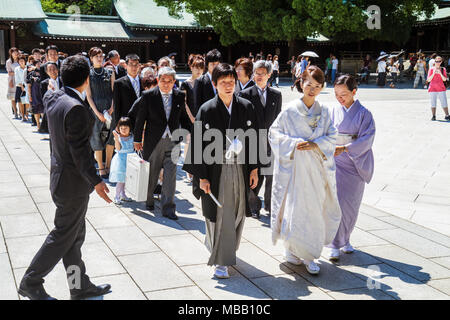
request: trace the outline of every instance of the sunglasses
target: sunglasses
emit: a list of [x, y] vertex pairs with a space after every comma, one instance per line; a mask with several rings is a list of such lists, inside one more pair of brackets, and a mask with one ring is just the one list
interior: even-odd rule
[[440, 61], [436, 60], [435, 63], [441, 63], [442, 61], [443, 60], [438, 60]]

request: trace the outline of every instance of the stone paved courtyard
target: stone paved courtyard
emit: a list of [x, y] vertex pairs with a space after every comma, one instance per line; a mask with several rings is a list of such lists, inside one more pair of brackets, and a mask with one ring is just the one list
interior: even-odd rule
[[[106, 203], [93, 192], [87, 215], [87, 238], [82, 250], [88, 273], [95, 283], [110, 283], [113, 291], [101, 299], [201, 299], [450, 299], [450, 124], [442, 121], [431, 122], [427, 92], [423, 90], [360, 88], [359, 100], [373, 112], [377, 127], [377, 134], [374, 147], [375, 159], [375, 173], [373, 181], [367, 187], [357, 226], [350, 241], [358, 250], [350, 255], [342, 255], [340, 261], [334, 264], [324, 258], [320, 259], [321, 273], [317, 276], [310, 276], [303, 266], [294, 266], [282, 260], [283, 248], [281, 243], [273, 247], [268, 214], [263, 211], [261, 220], [247, 218], [236, 265], [231, 270], [231, 279], [215, 280], [212, 276], [213, 269], [207, 266], [208, 253], [203, 244], [205, 228], [199, 202], [193, 197], [190, 186], [183, 180], [185, 173], [179, 170], [177, 185], [177, 212], [180, 218], [177, 222], [163, 218], [158, 209], [155, 214], [147, 212], [143, 203], [132, 203], [119, 207]], [[16, 120], [12, 120], [9, 101], [5, 101], [7, 83], [5, 74], [0, 74], [0, 299], [18, 299], [17, 286], [26, 268], [53, 225], [54, 209], [49, 190], [49, 157], [48, 135], [36, 134], [36, 128]], [[48, 293], [59, 299], [69, 299], [69, 293], [64, 270], [61, 262], [46, 279], [45, 285]], [[287, 85], [280, 87], [285, 103], [298, 97]], [[333, 90], [327, 87], [320, 96], [320, 101], [335, 103]], [[442, 111], [438, 108], [438, 119], [443, 119]], [[109, 188], [114, 195], [114, 187]]]

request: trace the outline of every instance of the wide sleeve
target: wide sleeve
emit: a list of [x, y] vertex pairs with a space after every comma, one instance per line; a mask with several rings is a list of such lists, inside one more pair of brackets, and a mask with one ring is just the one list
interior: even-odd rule
[[326, 159], [333, 159], [336, 146], [336, 142], [338, 131], [332, 122], [331, 117], [331, 113], [329, 109], [324, 109], [321, 116], [325, 117], [323, 123], [323, 127], [324, 135], [321, 136], [313, 140], [312, 142], [316, 143], [320, 150], [322, 152]]
[[187, 112], [187, 109], [188, 107], [186, 103], [186, 97], [187, 93], [185, 94], [184, 92], [180, 92], [180, 103], [181, 107], [180, 122], [180, 126], [184, 129], [190, 131], [192, 130], [192, 123]]
[[367, 110], [364, 111], [357, 139], [351, 143], [346, 145], [348, 152], [348, 156], [353, 162], [360, 176], [368, 183], [371, 179], [373, 174], [374, 164], [372, 149], [372, 146], [374, 141], [376, 129], [375, 128], [375, 123], [372, 114]]
[[114, 81], [113, 90], [113, 99], [114, 109], [113, 113], [114, 115], [114, 119], [118, 122], [120, 118], [121, 110], [120, 88], [120, 82], [117, 80]]
[[296, 145], [300, 142], [306, 141], [304, 139], [298, 136], [292, 135], [288, 132], [289, 122], [289, 109], [287, 109], [279, 114], [279, 115], [270, 128], [268, 137], [269, 141], [274, 157], [279, 158], [280, 161], [292, 161]]
[[64, 121], [65, 131], [65, 138], [68, 144], [73, 161], [81, 175], [94, 187], [103, 180], [96, 174], [96, 169], [94, 164], [92, 152], [89, 140], [91, 134], [89, 131], [89, 126], [85, 125], [89, 122], [89, 114], [83, 106], [74, 106], [67, 114]]
[[197, 78], [194, 83], [193, 94], [193, 110], [191, 110], [193, 116], [196, 117], [197, 113], [200, 108], [202, 100], [202, 84], [200, 80], [202, 78]]

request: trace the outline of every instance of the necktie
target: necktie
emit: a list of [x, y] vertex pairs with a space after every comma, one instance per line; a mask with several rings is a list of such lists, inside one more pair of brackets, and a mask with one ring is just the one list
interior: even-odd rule
[[166, 119], [168, 120], [169, 116], [169, 111], [170, 113], [169, 106], [169, 101], [170, 95], [168, 94], [163, 94], [163, 99], [164, 107], [166, 115]]
[[266, 92], [261, 90], [259, 91], [260, 95], [260, 99], [261, 103], [263, 106], [264, 108], [266, 104], [266, 101], [264, 97], [264, 92]]
[[135, 91], [137, 97], [141, 96], [140, 95], [139, 88], [138, 80], [137, 79], [133, 79], [132, 84]]

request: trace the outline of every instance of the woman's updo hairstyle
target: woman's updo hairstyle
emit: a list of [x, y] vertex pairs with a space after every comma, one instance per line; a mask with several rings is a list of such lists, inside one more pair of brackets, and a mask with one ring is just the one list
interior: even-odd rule
[[356, 80], [355, 77], [349, 74], [344, 74], [346, 75], [342, 75], [336, 79], [334, 85], [346, 85], [349, 91], [353, 91], [353, 90], [358, 88], [358, 85]]
[[325, 82], [325, 76], [323, 72], [319, 67], [312, 65], [313, 66], [309, 66], [295, 82], [294, 85], [297, 88], [298, 92], [302, 93], [303, 92], [302, 88], [302, 84], [306, 81], [312, 77], [314, 80], [321, 84], [323, 89], [323, 87]]

